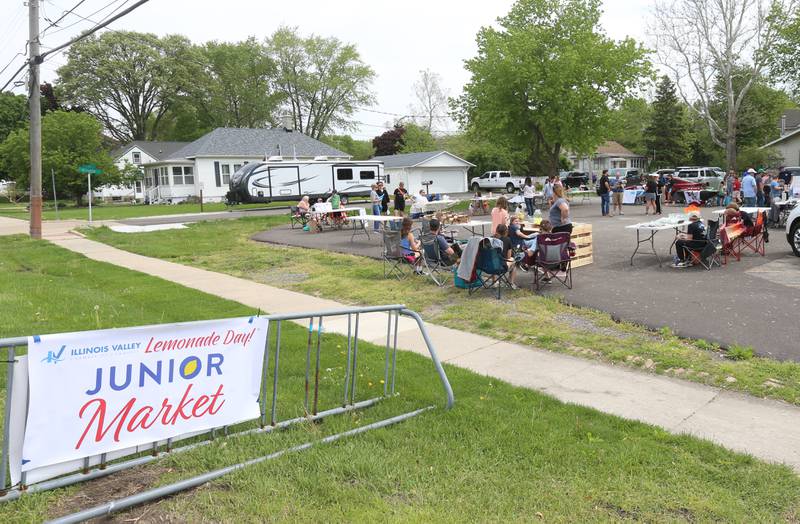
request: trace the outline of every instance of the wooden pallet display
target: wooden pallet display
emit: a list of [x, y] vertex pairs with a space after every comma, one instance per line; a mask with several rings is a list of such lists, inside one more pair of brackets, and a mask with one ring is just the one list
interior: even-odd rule
[[[572, 268], [578, 268], [593, 263], [592, 230], [592, 225], [585, 223], [573, 223], [573, 230], [571, 236], [571, 240], [576, 246], [576, 254], [572, 261]], [[538, 231], [538, 227], [532, 223], [528, 222], [522, 222], [524, 232], [534, 232]]]
[[572, 268], [578, 268], [593, 263], [592, 228], [592, 224], [582, 223], [573, 223], [573, 231], [571, 237], [571, 241], [575, 243], [577, 247], [575, 256], [572, 260]]

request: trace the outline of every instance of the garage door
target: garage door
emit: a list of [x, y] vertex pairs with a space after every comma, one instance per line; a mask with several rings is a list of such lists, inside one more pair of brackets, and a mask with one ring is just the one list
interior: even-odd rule
[[433, 180], [433, 184], [430, 188], [432, 192], [439, 193], [452, 193], [467, 192], [464, 169], [455, 169], [453, 170], [427, 170], [423, 171], [423, 179]]

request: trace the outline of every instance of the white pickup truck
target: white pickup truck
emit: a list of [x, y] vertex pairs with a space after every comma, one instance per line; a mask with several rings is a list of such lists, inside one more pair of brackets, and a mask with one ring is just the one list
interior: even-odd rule
[[510, 171], [489, 171], [478, 177], [471, 180], [471, 187], [472, 191], [487, 190], [504, 190], [510, 193], [522, 188], [524, 184], [524, 178], [513, 176]]

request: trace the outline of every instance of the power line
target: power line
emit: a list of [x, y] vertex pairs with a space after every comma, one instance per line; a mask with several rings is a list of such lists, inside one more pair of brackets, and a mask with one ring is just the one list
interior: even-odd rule
[[[114, 4], [119, 2], [122, 0], [113, 0], [108, 3], [99, 9], [93, 12], [86, 16], [83, 16], [77, 13], [73, 13], [79, 20], [70, 24], [60, 28], [50, 33], [51, 36], [79, 24], [84, 21], [88, 21], [97, 24], [90, 19], [97, 14], [102, 12], [110, 7]], [[129, 0], [124, 0], [123, 4], [127, 2]]]
[[405, 114], [407, 115], [402, 115], [398, 113], [394, 113], [376, 110], [371, 109], [363, 107], [356, 107], [356, 109], [368, 112], [385, 115], [403, 118], [430, 118], [431, 116], [434, 118], [450, 118], [450, 115], [413, 115]]
[[[51, 21], [45, 18], [51, 24], [39, 33], [40, 38], [44, 36], [44, 35], [50, 28], [54, 27], [58, 27], [58, 23], [60, 22], [86, 1], [87, 0], [80, 0], [77, 4], [70, 9], [66, 11], [55, 21]], [[51, 1], [51, 5], [55, 5]]]

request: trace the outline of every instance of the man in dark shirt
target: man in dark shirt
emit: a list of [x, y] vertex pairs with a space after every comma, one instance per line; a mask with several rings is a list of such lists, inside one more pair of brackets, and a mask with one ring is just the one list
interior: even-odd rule
[[604, 169], [598, 183], [598, 193], [601, 198], [601, 212], [602, 216], [614, 216], [610, 214], [610, 198], [611, 188], [608, 175], [608, 170]]
[[707, 243], [705, 227], [701, 221], [700, 213], [696, 211], [692, 211], [689, 215], [689, 224], [687, 228], [687, 233], [681, 233], [675, 244], [678, 261], [672, 266], [678, 268], [683, 268], [691, 266], [691, 262], [687, 259], [689, 256], [688, 250], [701, 250]]
[[[460, 257], [462, 252], [459, 244], [455, 243], [451, 245], [441, 233], [441, 225], [439, 219], [431, 219], [429, 223], [431, 234], [435, 239], [436, 248], [438, 249], [441, 262], [445, 265], [454, 265]], [[435, 253], [433, 255], [435, 258]]]

